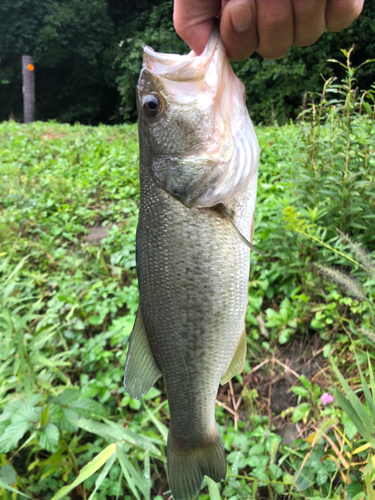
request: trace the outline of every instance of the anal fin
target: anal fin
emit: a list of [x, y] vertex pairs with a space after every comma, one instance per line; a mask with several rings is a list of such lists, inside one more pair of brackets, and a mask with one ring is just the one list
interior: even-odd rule
[[242, 372], [244, 364], [246, 357], [246, 332], [245, 327], [241, 335], [239, 343], [230, 365], [227, 371], [223, 376], [219, 382], [223, 385], [229, 381], [232, 377]]
[[133, 398], [138, 399], [148, 392], [148, 391], [157, 380], [161, 373], [156, 364], [151, 351], [142, 318], [141, 310], [139, 307], [129, 342], [129, 347], [125, 366], [124, 379], [124, 387], [127, 393]]

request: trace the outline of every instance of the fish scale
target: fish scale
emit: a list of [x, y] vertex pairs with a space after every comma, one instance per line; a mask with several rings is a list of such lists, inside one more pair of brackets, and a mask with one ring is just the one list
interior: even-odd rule
[[[156, 187], [146, 165], [140, 165], [145, 171], [141, 178], [141, 200], [148, 199], [145, 205], [141, 201], [137, 237], [140, 302], [144, 322], [154, 359], [165, 379], [171, 417], [171, 431], [176, 442], [182, 443], [185, 449], [198, 445], [217, 433], [214, 415], [217, 390], [221, 378], [227, 369], [237, 347], [243, 328], [244, 315], [246, 311], [249, 263], [249, 250], [240, 240], [227, 221], [214, 210], [188, 209]], [[249, 192], [244, 192], [232, 204], [232, 210], [241, 213], [241, 220], [236, 223], [249, 238], [252, 213], [248, 207]]]

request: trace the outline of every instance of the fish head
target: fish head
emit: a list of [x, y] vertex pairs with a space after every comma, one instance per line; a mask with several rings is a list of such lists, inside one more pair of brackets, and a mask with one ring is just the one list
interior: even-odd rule
[[186, 55], [179, 55], [158, 53], [145, 46], [143, 64], [137, 87], [138, 118], [141, 153], [151, 172], [157, 186], [189, 207], [209, 207], [231, 200], [240, 192], [246, 189], [251, 181], [256, 182], [259, 147], [245, 103], [245, 87], [233, 72], [220, 37], [218, 26], [216, 26], [203, 53], [198, 57], [193, 51]]

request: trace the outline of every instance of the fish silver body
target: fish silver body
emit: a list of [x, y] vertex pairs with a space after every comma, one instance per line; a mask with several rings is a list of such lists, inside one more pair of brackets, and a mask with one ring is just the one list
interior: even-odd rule
[[138, 312], [130, 343], [124, 377], [125, 389], [134, 397], [142, 397], [161, 373], [164, 377], [170, 410], [170, 424], [168, 440], [168, 469], [170, 486], [175, 500], [189, 500], [199, 491], [204, 474], [216, 481], [225, 478], [226, 466], [224, 449], [215, 421], [215, 404], [218, 386], [242, 370], [246, 348], [245, 315], [248, 299], [249, 250], [217, 207], [224, 204], [238, 230], [250, 241], [255, 207], [259, 148], [244, 102], [243, 86], [232, 71], [216, 27], [203, 54], [182, 56], [159, 54], [146, 47], [144, 51], [144, 62], [137, 88], [139, 123], [141, 197], [137, 233], [136, 252], [140, 299]]

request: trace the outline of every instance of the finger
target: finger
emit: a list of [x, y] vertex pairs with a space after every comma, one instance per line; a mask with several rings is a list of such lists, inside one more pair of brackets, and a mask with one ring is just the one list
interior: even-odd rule
[[219, 15], [221, 10], [221, 0], [175, 0], [174, 5], [173, 21], [177, 33], [189, 46], [196, 54], [200, 55], [203, 51], [207, 43], [213, 27], [215, 17]]
[[342, 30], [351, 24], [360, 14], [362, 10], [363, 6], [364, 0], [327, 0], [327, 3], [325, 15], [327, 28], [330, 31], [334, 32], [338, 32]]
[[317, 41], [326, 28], [325, 23], [325, 16], [326, 0], [293, 0], [294, 26], [294, 38], [293, 45], [300, 47], [311, 45]]
[[257, 50], [260, 55], [267, 59], [275, 59], [284, 55], [289, 49], [293, 42], [293, 12], [291, 0], [257, 0], [257, 22], [258, 36], [259, 40]]
[[221, 36], [229, 58], [234, 61], [242, 61], [247, 59], [253, 53], [257, 46], [258, 41], [256, 25], [256, 7], [255, 0], [231, 0], [224, 6], [221, 17], [220, 26]]

